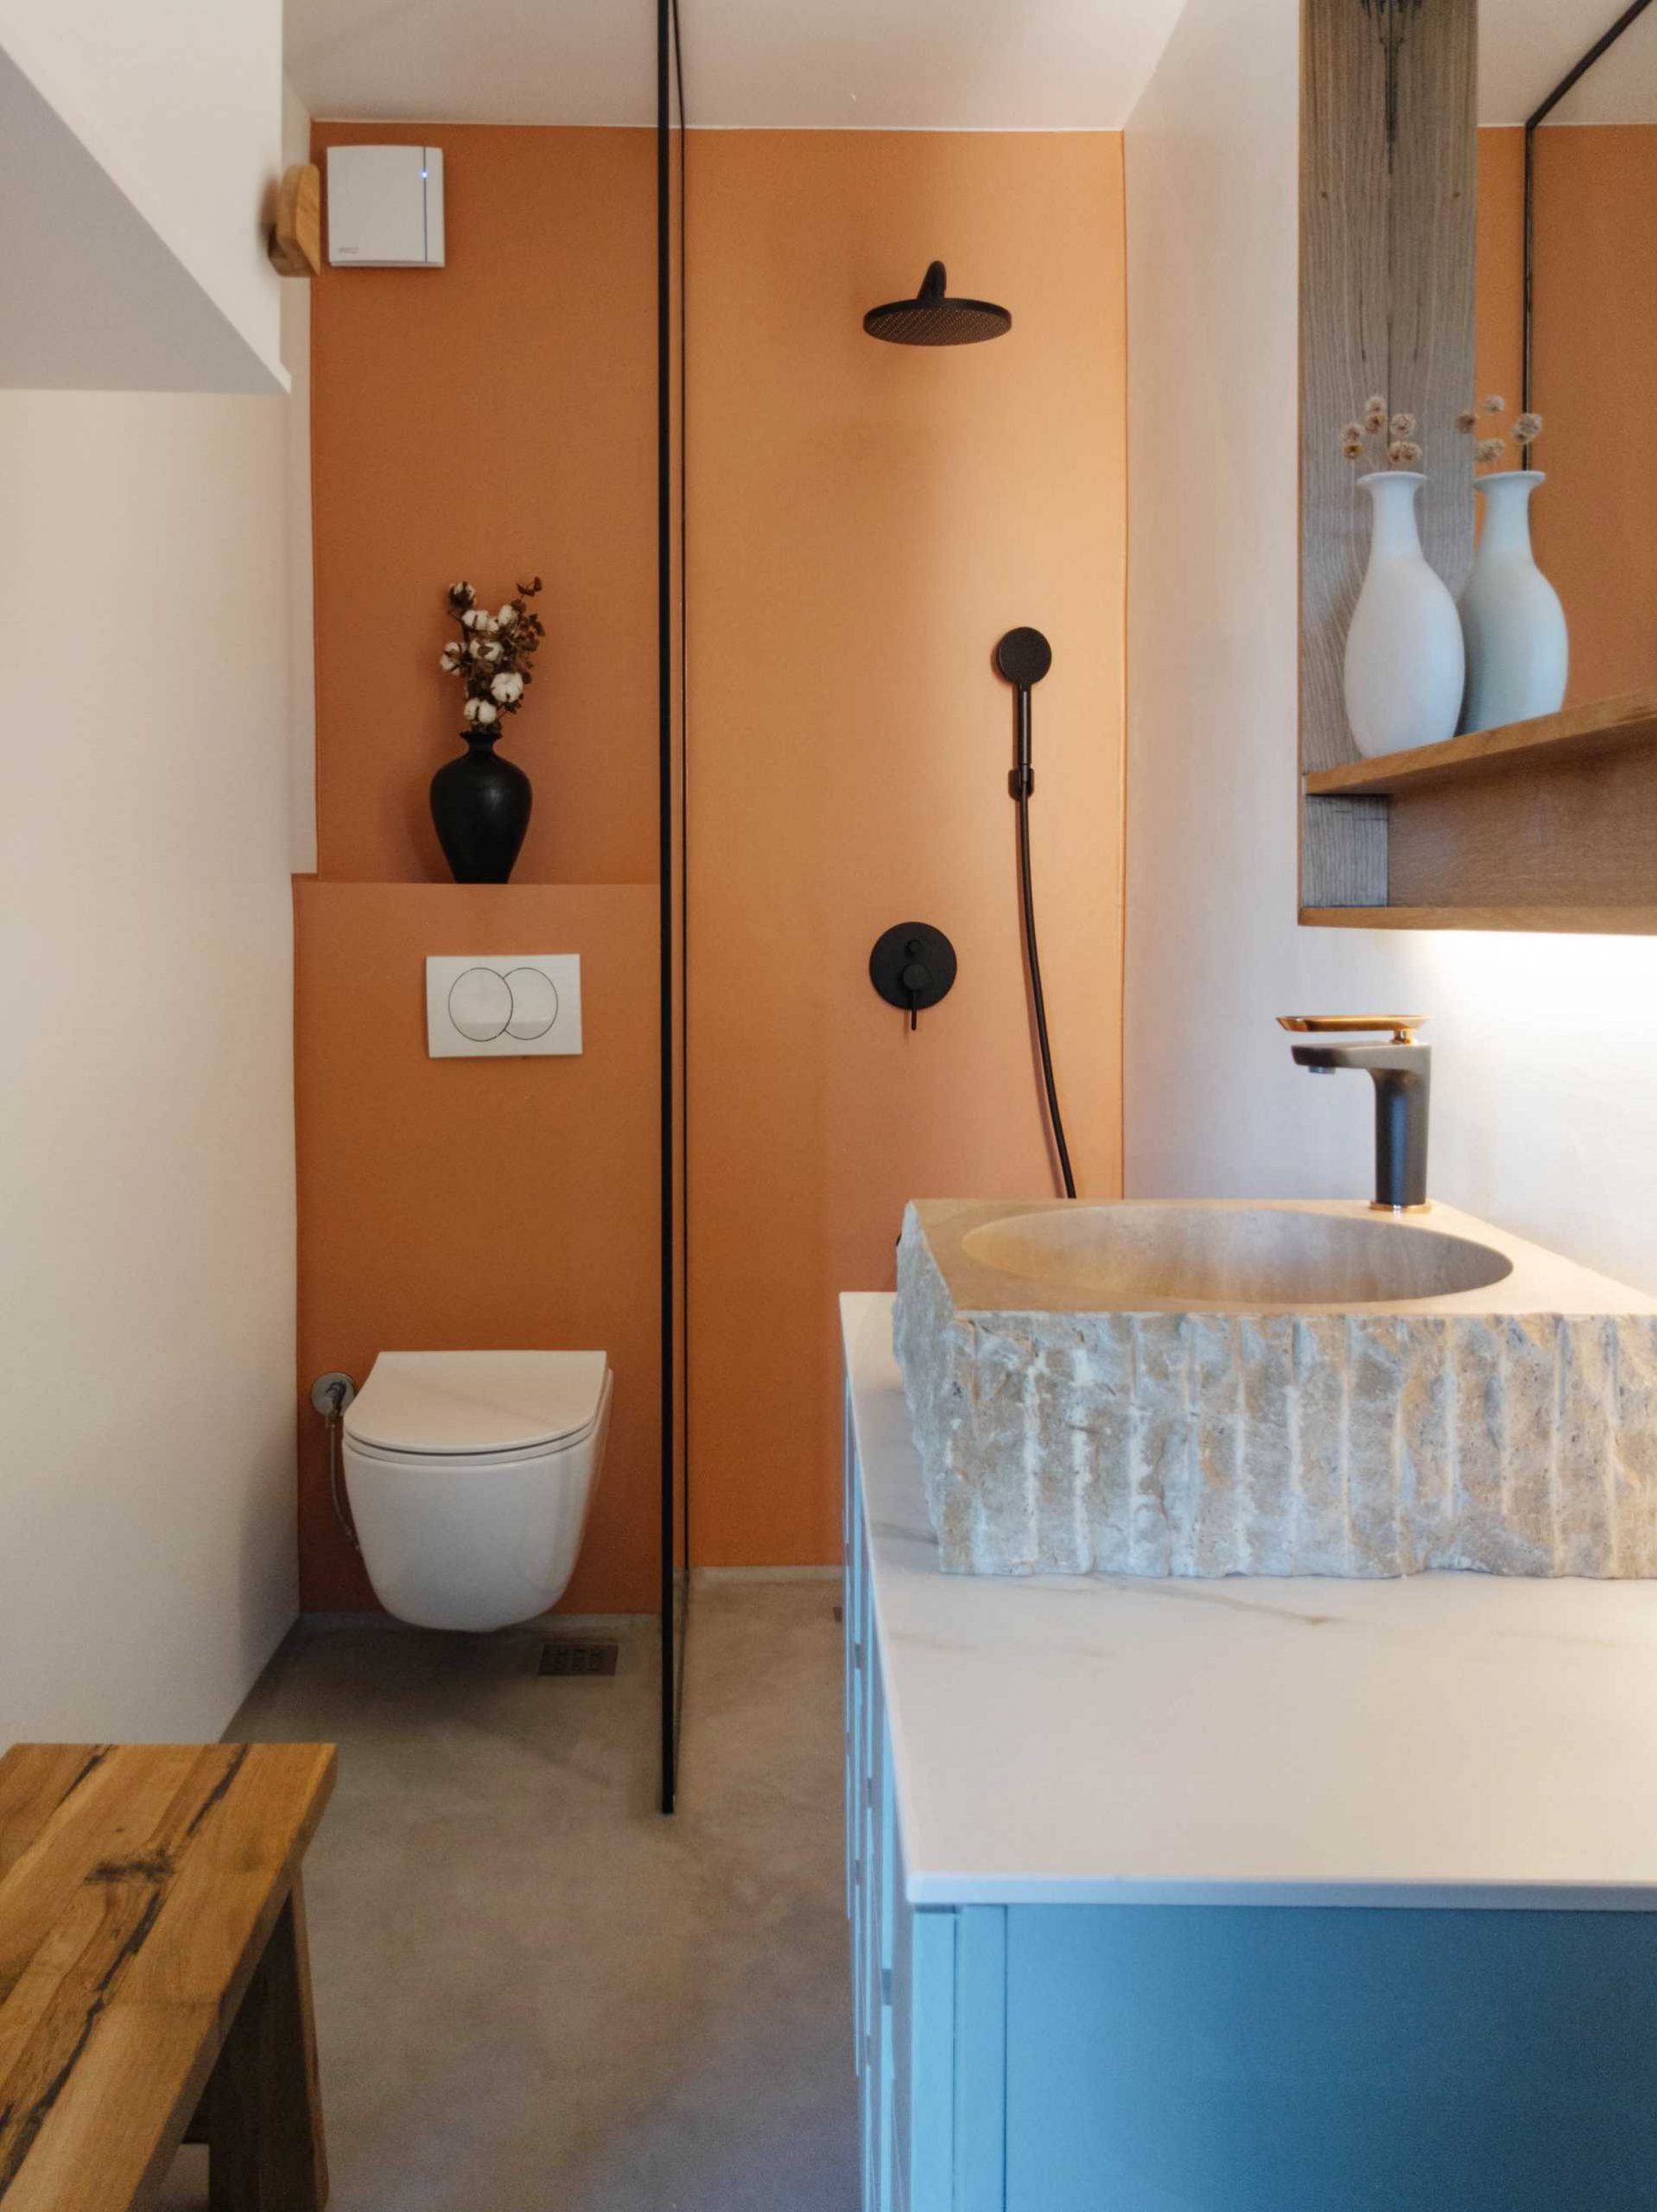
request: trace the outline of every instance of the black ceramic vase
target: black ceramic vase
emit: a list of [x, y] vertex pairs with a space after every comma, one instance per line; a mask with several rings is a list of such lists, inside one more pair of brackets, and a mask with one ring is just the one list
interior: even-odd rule
[[504, 883], [508, 880], [522, 846], [530, 817], [533, 791], [529, 777], [514, 762], [496, 756], [494, 734], [476, 733], [468, 737], [467, 753], [440, 767], [430, 783], [430, 805], [436, 833], [455, 881], [464, 883]]

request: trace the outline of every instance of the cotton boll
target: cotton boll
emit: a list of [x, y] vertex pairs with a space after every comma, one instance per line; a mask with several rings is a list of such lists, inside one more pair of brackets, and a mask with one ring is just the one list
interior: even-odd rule
[[468, 696], [463, 704], [463, 718], [468, 723], [475, 723], [479, 718], [479, 710], [484, 702], [476, 698]]
[[495, 722], [498, 716], [498, 708], [487, 699], [468, 702], [476, 709], [475, 720], [479, 725], [486, 727]]
[[514, 705], [522, 697], [524, 687], [523, 676], [515, 671], [505, 671], [494, 677], [491, 688], [492, 698], [503, 705]]
[[496, 626], [498, 630], [508, 630], [514, 626], [518, 618], [519, 610], [514, 602], [507, 602], [500, 609], [496, 618]]

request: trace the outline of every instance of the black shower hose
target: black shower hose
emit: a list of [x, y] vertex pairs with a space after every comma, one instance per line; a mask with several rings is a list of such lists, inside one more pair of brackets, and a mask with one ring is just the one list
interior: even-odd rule
[[1020, 881], [1025, 940], [1049, 1119], [1056, 1147], [1065, 1198], [1075, 1199], [1076, 1192], [1057, 1091], [1039, 963], [1032, 887], [1028, 791], [1017, 791]]

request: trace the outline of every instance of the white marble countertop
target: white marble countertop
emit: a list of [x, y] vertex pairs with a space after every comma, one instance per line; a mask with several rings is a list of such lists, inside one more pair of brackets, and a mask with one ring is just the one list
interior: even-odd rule
[[1393, 1581], [1235, 1579], [1220, 1581], [947, 1577], [939, 1570], [892, 1340], [890, 1294], [847, 1294], [842, 1313], [911, 1903], [1062, 1903], [1657, 1909], [1657, 1581], [1552, 1581], [1433, 1574]]

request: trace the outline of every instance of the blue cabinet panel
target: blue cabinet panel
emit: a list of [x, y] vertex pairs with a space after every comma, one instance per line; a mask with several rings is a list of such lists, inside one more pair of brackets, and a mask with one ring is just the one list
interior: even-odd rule
[[954, 2166], [955, 2212], [1005, 2212], [1006, 2139], [1007, 1912], [998, 1906], [962, 1907], [956, 1913]]
[[1014, 1907], [1006, 1913], [1006, 2212], [1609, 2212], [1657, 2209], [1657, 1916], [1638, 1913], [1133, 1907]]
[[[994, 1966], [974, 1975], [969, 2042], [981, 2050], [987, 2025], [994, 2054], [973, 2091], [981, 2107], [973, 2139], [999, 2126], [1003, 2087], [1000, 2051], [1003, 1974], [1000, 1912], [967, 1916], [952, 1910], [916, 1910], [907, 1903], [879, 1642], [872, 1610], [862, 1503], [848, 1450], [845, 1527], [847, 1850], [854, 2050], [862, 2134], [862, 2212], [1000, 2212], [1000, 2200], [956, 2195], [957, 2036], [961, 2023], [957, 1989], [958, 1929], [964, 1919], [979, 1916], [994, 1922]], [[968, 1954], [975, 1962], [987, 1956], [981, 1939]], [[994, 2003], [983, 2012], [978, 1996], [994, 1991]]]
[[956, 1935], [960, 1915], [950, 1910], [903, 1910], [898, 1913], [895, 1947], [893, 2020], [897, 2070], [894, 2110], [897, 2171], [906, 2212], [954, 2212], [954, 2148]]

